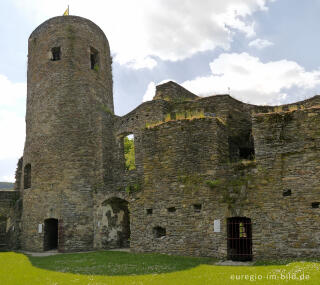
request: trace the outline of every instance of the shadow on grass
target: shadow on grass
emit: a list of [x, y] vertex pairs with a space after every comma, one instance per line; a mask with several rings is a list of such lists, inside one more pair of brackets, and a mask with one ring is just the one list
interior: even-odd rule
[[311, 262], [320, 263], [320, 257], [315, 257], [311, 258], [293, 258], [287, 259], [269, 260], [259, 260], [254, 263], [253, 266], [259, 266], [278, 265], [285, 265], [296, 262]]
[[68, 254], [60, 254], [52, 256], [42, 257], [36, 257], [28, 256], [29, 259], [33, 266], [48, 270], [78, 274], [95, 275], [106, 275], [110, 276], [125, 275], [140, 275], [166, 273], [190, 269], [202, 264], [213, 264], [218, 260], [211, 258], [183, 257], [181, 256], [172, 256], [160, 254], [136, 254], [124, 252], [110, 251], [101, 251], [99, 252]]

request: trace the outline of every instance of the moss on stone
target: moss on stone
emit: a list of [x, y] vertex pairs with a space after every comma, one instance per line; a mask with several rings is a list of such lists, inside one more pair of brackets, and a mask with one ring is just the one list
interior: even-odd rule
[[214, 189], [220, 185], [222, 184], [222, 180], [220, 179], [216, 179], [214, 180], [206, 180], [205, 182], [207, 186], [209, 186], [210, 189]]
[[141, 190], [141, 185], [138, 183], [134, 183], [127, 185], [125, 188], [125, 192], [129, 194], [135, 192], [137, 192]]

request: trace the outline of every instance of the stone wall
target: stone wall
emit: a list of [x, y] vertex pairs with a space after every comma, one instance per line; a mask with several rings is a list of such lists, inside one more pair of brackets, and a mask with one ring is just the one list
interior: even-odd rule
[[318, 256], [320, 252], [320, 232], [318, 226], [320, 219], [320, 208], [312, 208], [312, 202], [320, 202], [319, 174], [320, 150], [320, 133], [318, 129], [320, 121], [320, 109], [316, 107], [298, 111], [264, 114], [257, 114], [253, 120], [253, 128], [256, 150], [256, 156], [258, 175], [256, 179], [256, 191], [252, 193], [251, 198], [254, 205], [260, 209], [260, 218], [256, 223], [257, 228], [255, 236], [257, 256], [264, 256], [275, 257], [280, 255], [285, 257], [298, 256]]
[[[292, 184], [296, 184], [292, 177], [283, 178], [279, 176], [287, 168], [299, 181], [300, 194], [313, 193], [315, 203], [320, 199], [317, 195], [317, 165], [313, 163], [309, 166], [308, 180], [301, 169], [308, 164], [304, 160], [304, 156], [316, 163], [318, 155], [313, 146], [318, 144], [316, 125], [316, 108], [319, 96], [305, 101], [278, 107], [246, 105], [226, 95], [222, 95], [188, 101], [169, 101], [157, 100], [145, 103], [124, 117], [117, 117], [115, 123], [118, 144], [117, 155], [119, 163], [112, 190], [98, 193], [96, 202], [100, 203], [111, 197], [120, 197], [128, 202], [130, 214], [130, 245], [132, 250], [140, 252], [153, 251], [186, 255], [201, 255], [225, 258], [227, 254], [227, 217], [246, 217], [251, 219], [253, 236], [253, 258], [274, 258], [280, 255], [284, 257], [310, 256], [319, 254], [317, 240], [303, 233], [306, 229], [301, 220], [318, 236], [315, 224], [318, 218], [318, 210], [311, 207], [311, 200], [305, 205], [304, 214], [297, 213], [291, 197], [283, 197], [283, 191], [292, 189]], [[124, 168], [123, 150], [121, 146], [123, 134], [134, 133], [135, 139], [137, 170], [127, 172]], [[243, 160], [238, 150], [247, 147], [254, 147], [255, 160]], [[213, 232], [213, 220], [220, 220], [221, 232]], [[279, 155], [288, 158], [286, 164], [280, 167], [276, 162]], [[127, 186], [138, 183], [140, 187], [138, 191], [126, 192]], [[295, 199], [300, 206], [302, 197]], [[309, 187], [304, 187], [304, 181], [308, 181]], [[99, 240], [106, 236], [97, 234]], [[101, 218], [97, 213], [96, 222]], [[144, 116], [151, 112], [152, 117]]]
[[[228, 156], [227, 141], [227, 135], [225, 127], [217, 118], [204, 118], [200, 119], [171, 121], [157, 126], [145, 129], [142, 136], [143, 162], [143, 189], [130, 205], [131, 221], [131, 248], [135, 251], [152, 251], [190, 255], [208, 255], [216, 245], [214, 241], [216, 236], [212, 230], [214, 216], [218, 215], [213, 203], [215, 194], [208, 187], [205, 183], [206, 179], [213, 176], [217, 173], [217, 165], [226, 161]], [[158, 237], [156, 231], [157, 227], [166, 229], [166, 236]], [[201, 209], [197, 209], [195, 205], [200, 205]]]
[[[19, 196], [19, 192], [17, 191], [0, 191], [0, 250], [5, 249], [7, 249], [11, 246], [15, 247], [14, 243], [18, 242], [17, 241], [13, 236], [10, 240], [10, 235], [14, 235], [14, 232], [19, 232], [19, 228], [13, 223], [12, 218], [12, 211], [15, 207], [17, 200], [18, 202]], [[16, 228], [13, 227], [15, 226]]]

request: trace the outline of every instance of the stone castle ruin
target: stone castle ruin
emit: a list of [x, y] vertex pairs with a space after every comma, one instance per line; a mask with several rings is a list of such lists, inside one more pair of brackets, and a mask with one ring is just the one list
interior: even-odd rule
[[[30, 36], [28, 52], [26, 139], [23, 157], [18, 163], [15, 191], [0, 192], [0, 243], [3, 248], [42, 251], [56, 249], [61, 252], [83, 251], [127, 247], [134, 252], [152, 252], [246, 260], [264, 258], [320, 256], [320, 96], [292, 104], [277, 106], [256, 106], [243, 103], [225, 94], [201, 98], [173, 82], [158, 85], [153, 100], [142, 104], [122, 118], [114, 114], [113, 98], [112, 63], [108, 42], [102, 30], [91, 21], [75, 16], [64, 16], [50, 19], [39, 26]], [[124, 137], [133, 136], [134, 160], [130, 170], [126, 167]]]

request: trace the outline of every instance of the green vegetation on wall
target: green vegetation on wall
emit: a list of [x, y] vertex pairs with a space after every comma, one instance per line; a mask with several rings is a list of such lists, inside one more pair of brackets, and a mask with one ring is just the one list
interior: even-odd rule
[[220, 185], [222, 182], [220, 179], [215, 179], [217, 180], [207, 180], [205, 181], [206, 185], [210, 187], [210, 189], [213, 189]]
[[102, 111], [106, 112], [105, 113], [113, 115], [113, 112], [108, 108], [109, 107], [103, 104], [100, 105]]
[[140, 184], [136, 183], [132, 184], [130, 184], [125, 187], [125, 190], [128, 194], [139, 191], [141, 188]]

